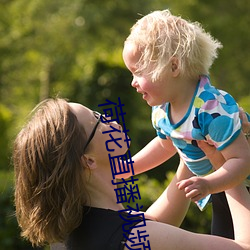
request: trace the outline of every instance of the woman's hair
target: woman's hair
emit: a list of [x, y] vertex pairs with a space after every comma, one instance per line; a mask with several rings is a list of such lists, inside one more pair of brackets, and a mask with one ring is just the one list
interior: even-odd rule
[[43, 245], [47, 243], [57, 242], [61, 242], [65, 240], [70, 232], [79, 225], [82, 219], [83, 206], [86, 200], [87, 195], [84, 187], [84, 179], [83, 175], [84, 167], [84, 163], [82, 159], [83, 149], [86, 142], [86, 134], [84, 129], [79, 123], [76, 116], [72, 113], [67, 102], [62, 99], [48, 99], [39, 104], [32, 113], [32, 117], [18, 135], [14, 143], [13, 156], [13, 161], [15, 173], [15, 196], [16, 214], [18, 222], [22, 230], [22, 236], [29, 240], [34, 245]]
[[207, 34], [198, 22], [189, 22], [179, 17], [172, 15], [169, 10], [164, 10], [162, 11], [155, 11], [143, 17], [135, 23], [125, 43], [131, 42], [142, 54], [138, 64], [138, 72], [146, 72], [151, 74], [153, 82], [154, 81], [164, 75], [164, 70], [168, 65], [173, 57], [178, 58], [178, 66], [182, 75], [186, 75], [193, 79], [200, 75], [209, 73], [209, 70], [214, 60], [217, 56], [217, 49], [222, 47], [221, 43], [213, 38], [208, 32]]

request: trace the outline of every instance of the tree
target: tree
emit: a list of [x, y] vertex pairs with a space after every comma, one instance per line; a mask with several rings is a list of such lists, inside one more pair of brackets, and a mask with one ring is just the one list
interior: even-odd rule
[[[130, 28], [140, 16], [148, 13], [153, 10], [169, 8], [175, 14], [191, 20], [201, 22], [205, 29], [223, 43], [224, 47], [212, 68], [211, 75], [213, 82], [216, 86], [229, 92], [249, 111], [249, 103], [250, 91], [248, 83], [249, 75], [249, 50], [250, 34], [248, 30], [250, 6], [247, 0], [236, 1], [232, 0], [224, 1], [212, 0], [208, 1], [190, 0], [183, 1], [155, 0], [120, 1], [114, 0], [32, 0], [1, 0], [0, 5], [0, 137], [1, 152], [0, 157], [0, 169], [8, 169], [9, 163], [10, 147], [12, 139], [23, 123], [29, 111], [41, 100], [49, 96], [57, 95], [68, 98], [72, 101], [80, 102], [94, 109], [107, 98], [115, 101], [119, 96], [125, 105], [126, 117], [126, 124], [132, 141], [130, 150], [134, 153], [144, 146], [155, 134], [150, 121], [151, 110], [129, 85], [131, 78], [130, 74], [123, 64], [121, 54], [124, 41], [129, 33]], [[178, 157], [146, 174], [148, 179], [141, 185], [149, 185], [153, 177], [161, 183], [165, 181], [165, 172], [176, 167]], [[190, 221], [195, 222], [192, 213], [196, 213], [192, 208]], [[193, 224], [198, 228], [198, 222]]]

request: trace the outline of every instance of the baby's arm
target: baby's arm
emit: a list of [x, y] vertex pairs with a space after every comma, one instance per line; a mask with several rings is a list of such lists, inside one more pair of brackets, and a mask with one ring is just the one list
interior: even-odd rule
[[[172, 157], [176, 152], [176, 150], [172, 143], [171, 139], [166, 139], [164, 140], [159, 137], [156, 137], [151, 141], [142, 149], [132, 157], [133, 162], [134, 175], [139, 174], [158, 166]], [[117, 178], [126, 178], [130, 177], [131, 173], [126, 174], [128, 175], [124, 174], [118, 175]]]
[[[215, 193], [223, 191], [231, 188], [243, 182], [247, 177], [250, 173], [250, 149], [248, 144], [242, 132], [235, 140], [233, 143], [220, 152], [225, 160], [224, 164], [216, 171], [206, 176], [202, 177], [191, 177], [190, 179], [184, 180], [178, 183], [178, 187], [185, 190], [186, 196], [194, 201], [196, 201], [204, 197], [210, 193]], [[218, 162], [223, 162], [222, 157]]]
[[135, 174], [139, 174], [146, 171], [158, 166], [166, 161], [172, 157], [176, 152], [176, 150], [172, 143], [173, 142], [169, 139], [164, 140], [159, 137], [155, 137], [152, 141], [148, 143], [145, 147], [136, 154], [134, 155], [132, 159], [134, 162], [134, 168]]

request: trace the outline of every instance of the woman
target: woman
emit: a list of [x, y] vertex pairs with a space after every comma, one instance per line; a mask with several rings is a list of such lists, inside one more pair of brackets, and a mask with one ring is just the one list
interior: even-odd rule
[[[125, 209], [117, 201], [114, 190], [115, 186], [111, 182], [112, 178], [109, 159], [105, 143], [109, 138], [107, 132], [111, 126], [116, 129], [122, 131], [122, 127], [116, 123], [101, 122], [104, 118], [97, 113], [79, 104], [69, 103], [62, 99], [50, 99], [44, 101], [35, 109], [31, 119], [18, 135], [14, 144], [13, 158], [15, 171], [15, 198], [17, 219], [22, 230], [22, 236], [29, 240], [33, 245], [42, 245], [57, 242], [65, 242], [66, 249], [89, 249], [93, 250], [142, 249], [133, 247], [140, 244], [139, 240], [134, 237], [138, 232], [138, 227], [144, 223], [141, 216], [137, 216], [137, 222], [127, 235], [122, 230], [124, 222], [119, 215], [119, 211]], [[159, 198], [145, 213], [147, 220], [144, 229], [148, 236], [148, 244], [144, 249], [160, 250], [164, 249], [250, 249], [250, 237], [247, 229], [250, 223], [250, 199], [244, 186], [239, 186], [227, 191], [227, 196], [232, 213], [235, 229], [235, 240], [231, 240], [213, 236], [196, 234], [177, 228], [181, 222], [189, 204], [184, 192], [177, 189], [176, 183], [181, 179], [187, 178], [191, 175], [181, 162], [176, 175], [169, 186]], [[115, 155], [121, 155], [126, 153], [127, 147], [125, 141], [120, 140], [121, 147], [116, 148]], [[118, 132], [117, 136], [125, 140], [125, 136]], [[127, 212], [122, 215], [129, 217]]]

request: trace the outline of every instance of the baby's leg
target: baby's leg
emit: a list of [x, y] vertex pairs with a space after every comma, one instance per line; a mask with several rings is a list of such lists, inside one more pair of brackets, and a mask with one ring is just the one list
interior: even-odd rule
[[183, 162], [181, 159], [179, 166], [175, 175], [169, 185], [163, 193], [151, 207], [147, 210], [147, 214], [153, 216], [157, 221], [173, 225], [179, 227], [185, 217], [190, 204], [190, 199], [187, 199], [184, 192], [181, 190], [179, 190], [176, 184], [181, 180], [190, 178], [193, 174], [189, 170]]

